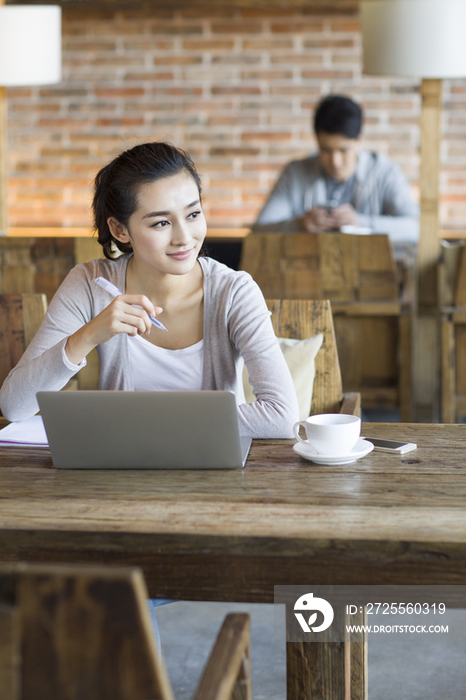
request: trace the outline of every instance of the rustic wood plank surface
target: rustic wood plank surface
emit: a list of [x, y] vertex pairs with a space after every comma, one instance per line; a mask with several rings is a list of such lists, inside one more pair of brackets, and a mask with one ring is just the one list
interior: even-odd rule
[[[345, 540], [367, 535], [370, 540], [405, 534], [414, 537], [413, 524], [423, 521], [424, 508], [433, 513], [425, 523], [430, 534], [441, 541], [445, 534], [436, 515], [451, 511], [457, 524], [466, 522], [466, 515], [456, 511], [464, 509], [466, 492], [465, 427], [461, 425], [383, 424], [364, 423], [362, 433], [417, 442], [418, 450], [401, 456], [373, 452], [363, 459], [346, 466], [318, 466], [301, 458], [292, 451], [293, 440], [254, 440], [245, 470], [55, 470], [48, 448], [0, 447], [0, 525], [4, 528], [25, 528], [40, 526], [46, 529], [127, 530], [134, 532], [184, 532], [188, 534], [310, 536], [315, 529], [325, 536], [344, 536]], [[325, 507], [343, 509], [347, 516], [354, 514], [353, 530], [348, 533], [347, 522], [327, 522]], [[457, 541], [466, 541], [466, 532], [452, 524], [449, 534]], [[272, 515], [280, 513], [294, 516], [285, 522], [277, 523]], [[356, 514], [362, 509], [372, 522], [362, 522]], [[402, 522], [392, 517], [394, 510], [405, 513]], [[178, 516], [174, 522], [169, 514]]]
[[317, 466], [296, 456], [289, 440], [254, 441], [245, 471], [56, 471], [47, 449], [0, 447], [0, 560], [57, 561], [124, 563], [143, 567], [151, 596], [189, 599], [273, 601], [273, 585], [309, 583], [466, 583], [466, 466], [464, 458], [465, 434], [463, 425], [363, 424], [363, 433], [418, 442], [418, 450], [401, 457], [374, 452], [354, 464], [340, 467]]
[[[0, 561], [74, 562], [137, 565], [142, 567], [151, 597], [196, 600], [273, 602], [274, 585], [331, 584], [466, 584], [466, 466], [464, 462], [464, 425], [363, 424], [363, 434], [418, 442], [417, 451], [401, 456], [373, 452], [351, 466], [316, 466], [294, 454], [291, 440], [254, 441], [247, 466], [243, 471], [58, 471], [53, 467], [48, 449], [0, 448]], [[333, 646], [326, 655], [314, 657], [307, 648], [287, 644], [287, 684], [289, 700], [313, 696], [315, 681], [326, 698], [334, 697], [335, 683], [353, 689], [355, 698], [366, 699], [364, 654], [353, 650], [350, 664], [341, 645]]]

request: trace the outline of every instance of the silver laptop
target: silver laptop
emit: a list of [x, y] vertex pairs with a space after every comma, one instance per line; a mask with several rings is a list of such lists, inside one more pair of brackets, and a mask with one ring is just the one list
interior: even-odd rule
[[58, 468], [99, 468], [220, 469], [242, 468], [245, 464], [251, 443], [251, 438], [240, 438], [235, 397], [228, 391], [99, 391], [52, 391], [38, 392], [37, 396], [54, 464]]

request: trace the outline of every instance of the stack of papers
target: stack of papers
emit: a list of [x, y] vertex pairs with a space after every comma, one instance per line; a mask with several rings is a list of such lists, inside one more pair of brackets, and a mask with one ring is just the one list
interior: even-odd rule
[[48, 447], [48, 442], [47, 437], [41, 416], [33, 416], [32, 418], [22, 421], [12, 423], [0, 430], [0, 446], [13, 445], [19, 445], [37, 447]]

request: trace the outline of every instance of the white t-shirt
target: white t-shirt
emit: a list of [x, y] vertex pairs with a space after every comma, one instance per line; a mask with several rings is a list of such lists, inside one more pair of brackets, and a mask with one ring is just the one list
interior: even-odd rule
[[204, 352], [203, 347], [204, 341], [202, 340], [189, 347], [173, 350], [156, 346], [140, 336], [130, 336], [129, 341], [129, 354], [132, 370], [135, 390], [167, 391], [174, 390], [202, 390], [202, 381]]

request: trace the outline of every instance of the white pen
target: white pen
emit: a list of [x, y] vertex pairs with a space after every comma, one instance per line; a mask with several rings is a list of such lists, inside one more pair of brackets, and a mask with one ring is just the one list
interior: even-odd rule
[[[118, 288], [112, 283], [103, 277], [99, 277], [94, 280], [98, 285], [114, 297], [116, 297], [122, 294]], [[158, 328], [162, 330], [167, 331], [166, 327], [158, 320], [154, 316], [149, 316], [152, 323]], [[133, 305], [139, 308], [143, 308], [138, 305]]]

